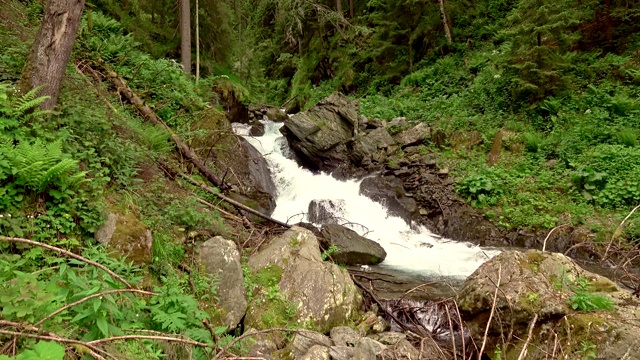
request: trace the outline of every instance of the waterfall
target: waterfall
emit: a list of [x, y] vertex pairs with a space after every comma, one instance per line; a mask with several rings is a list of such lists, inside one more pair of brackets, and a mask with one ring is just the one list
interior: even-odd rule
[[349, 223], [345, 225], [362, 235], [379, 243], [387, 253], [387, 258], [379, 266], [392, 268], [426, 277], [442, 277], [465, 278], [474, 271], [483, 263], [498, 253], [498, 251], [485, 249], [472, 244], [445, 239], [432, 233], [423, 226], [410, 226], [401, 218], [389, 215], [385, 207], [358, 193], [361, 180], [352, 180], [340, 181], [327, 174], [315, 174], [297, 165], [295, 161], [290, 159], [290, 150], [286, 141], [279, 131], [283, 124], [264, 120], [265, 134], [259, 137], [249, 136], [249, 125], [234, 123], [233, 128], [236, 133], [245, 137], [267, 160], [277, 189], [276, 200], [277, 205], [271, 217], [292, 224], [302, 221], [308, 221], [307, 214], [309, 203], [313, 200], [337, 200], [342, 204], [334, 215]]

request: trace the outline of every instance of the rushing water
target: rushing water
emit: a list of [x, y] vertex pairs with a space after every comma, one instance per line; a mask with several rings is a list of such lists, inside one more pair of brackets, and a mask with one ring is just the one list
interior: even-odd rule
[[419, 226], [410, 227], [403, 219], [389, 215], [383, 206], [359, 194], [360, 180], [339, 181], [328, 174], [315, 174], [298, 166], [296, 162], [287, 157], [289, 150], [286, 140], [279, 132], [282, 123], [264, 121], [266, 135], [259, 137], [248, 136], [249, 125], [233, 124], [236, 133], [243, 136], [265, 156], [272, 173], [272, 177], [277, 188], [276, 201], [277, 205], [271, 217], [285, 222], [294, 223], [307, 220], [308, 204], [315, 199], [344, 200], [344, 205], [339, 214], [335, 215], [354, 225], [348, 226], [368, 238], [377, 242], [386, 250], [387, 256], [381, 266], [388, 267], [428, 277], [447, 277], [462, 278], [468, 276], [484, 262], [499, 252], [485, 249], [469, 243], [458, 242], [442, 238]]

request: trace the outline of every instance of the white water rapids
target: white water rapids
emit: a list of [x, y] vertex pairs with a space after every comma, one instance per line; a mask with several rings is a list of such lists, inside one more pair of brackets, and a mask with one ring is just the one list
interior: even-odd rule
[[345, 205], [343, 211], [336, 215], [353, 224], [362, 224], [367, 230], [358, 225], [348, 226], [360, 234], [379, 243], [387, 253], [387, 257], [381, 265], [427, 277], [444, 277], [463, 278], [468, 276], [484, 262], [499, 252], [494, 250], [483, 249], [472, 244], [443, 239], [420, 226], [414, 226], [413, 230], [403, 219], [388, 215], [386, 208], [359, 193], [360, 180], [339, 181], [328, 174], [315, 174], [297, 165], [295, 161], [287, 158], [286, 153], [290, 151], [285, 139], [278, 130], [283, 124], [265, 121], [265, 135], [260, 137], [248, 136], [250, 126], [234, 123], [233, 128], [236, 133], [245, 137], [267, 160], [277, 189], [276, 200], [277, 205], [272, 217], [284, 222], [295, 223], [308, 220], [307, 215], [309, 204], [314, 199], [344, 200]]

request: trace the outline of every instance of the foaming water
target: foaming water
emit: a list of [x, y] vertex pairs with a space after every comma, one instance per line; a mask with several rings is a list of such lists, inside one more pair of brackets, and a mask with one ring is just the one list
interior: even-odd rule
[[381, 265], [428, 277], [439, 276], [462, 278], [468, 276], [484, 262], [498, 253], [498, 251], [486, 250], [472, 244], [443, 239], [421, 226], [416, 226], [412, 229], [403, 219], [388, 214], [385, 207], [359, 194], [360, 180], [339, 181], [328, 174], [315, 174], [298, 166], [296, 162], [286, 157], [289, 151], [286, 141], [279, 131], [282, 124], [264, 120], [265, 135], [258, 137], [248, 136], [249, 126], [241, 124], [232, 124], [236, 133], [243, 136], [264, 155], [270, 167], [277, 190], [276, 201], [277, 205], [271, 217], [291, 224], [308, 220], [307, 215], [309, 204], [312, 200], [330, 199], [335, 200], [344, 200], [344, 206], [339, 214], [333, 214], [347, 222], [347, 226], [364, 236], [379, 243], [387, 253], [387, 257]]

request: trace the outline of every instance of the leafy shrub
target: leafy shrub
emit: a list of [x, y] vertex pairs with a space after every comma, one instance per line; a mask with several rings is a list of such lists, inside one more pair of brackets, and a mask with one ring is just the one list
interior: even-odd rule
[[456, 188], [459, 194], [471, 202], [473, 206], [480, 208], [483, 207], [496, 204], [497, 198], [503, 194], [501, 187], [501, 184], [489, 175], [479, 174], [470, 174], [458, 182]]

